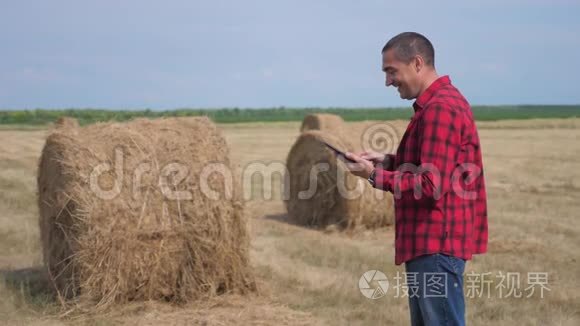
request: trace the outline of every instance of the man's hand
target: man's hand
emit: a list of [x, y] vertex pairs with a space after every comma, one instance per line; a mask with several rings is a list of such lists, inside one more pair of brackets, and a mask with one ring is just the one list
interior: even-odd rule
[[356, 154], [347, 152], [345, 155], [348, 158], [356, 162], [357, 163], [351, 163], [345, 160], [345, 164], [348, 170], [355, 175], [365, 179], [368, 179], [374, 169], [374, 165], [372, 161], [365, 159], [360, 156]]
[[375, 165], [379, 164], [383, 164], [384, 161], [387, 155], [371, 151], [364, 151], [366, 152], [357, 153], [357, 155], [361, 157], [363, 159], [370, 161]]
[[369, 151], [365, 152], [357, 153], [357, 155], [366, 160], [370, 161], [374, 164], [375, 168], [378, 168], [390, 171], [394, 169], [394, 154], [383, 154], [375, 152]]

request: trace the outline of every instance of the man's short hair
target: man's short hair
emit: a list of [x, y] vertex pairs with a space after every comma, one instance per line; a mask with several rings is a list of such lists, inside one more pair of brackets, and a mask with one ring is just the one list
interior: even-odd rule
[[434, 67], [435, 63], [434, 52], [434, 48], [431, 42], [424, 36], [415, 32], [406, 32], [399, 34], [389, 40], [383, 48], [381, 53], [385, 53], [387, 50], [394, 49], [396, 58], [406, 63], [410, 63], [413, 58], [417, 55], [420, 55], [428, 66]]

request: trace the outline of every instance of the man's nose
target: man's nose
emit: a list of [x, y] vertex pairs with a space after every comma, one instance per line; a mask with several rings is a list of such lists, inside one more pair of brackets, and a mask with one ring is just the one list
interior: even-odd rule
[[386, 78], [386, 87], [388, 87], [392, 85], [393, 84], [393, 80], [387, 73]]

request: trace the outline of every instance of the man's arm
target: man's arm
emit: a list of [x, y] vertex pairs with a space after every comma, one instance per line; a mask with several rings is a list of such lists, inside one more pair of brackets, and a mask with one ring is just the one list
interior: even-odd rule
[[394, 171], [389, 171], [382, 169], [376, 169], [375, 187], [383, 190], [402, 192], [415, 190], [416, 179], [420, 183], [422, 194], [428, 197], [441, 196], [451, 189], [451, 176], [455, 167], [455, 160], [461, 144], [461, 119], [458, 113], [445, 104], [436, 104], [428, 108], [423, 113], [418, 125], [419, 130], [417, 139], [420, 152], [420, 167], [403, 164]]

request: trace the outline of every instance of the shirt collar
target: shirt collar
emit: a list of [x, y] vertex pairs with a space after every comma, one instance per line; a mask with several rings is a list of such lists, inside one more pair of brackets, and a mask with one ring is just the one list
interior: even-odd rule
[[423, 93], [418, 96], [413, 104], [414, 112], [418, 112], [425, 107], [425, 106], [433, 96], [436, 91], [442, 87], [451, 84], [450, 77], [446, 75], [441, 77], [440, 77], [433, 82]]

